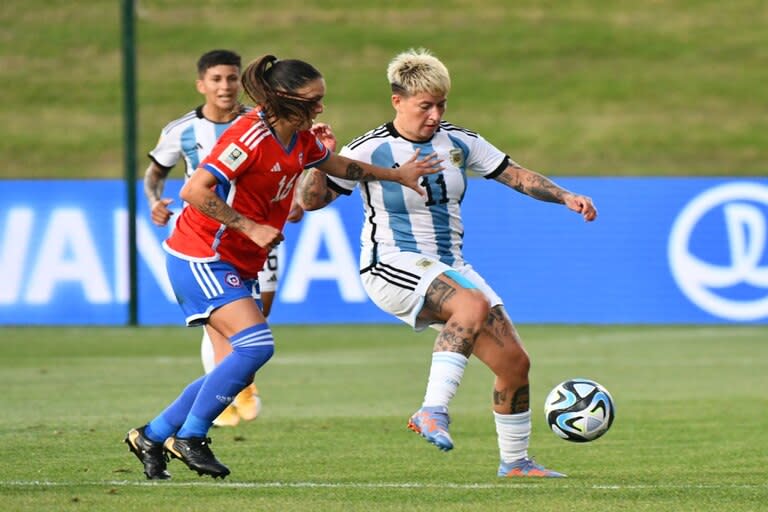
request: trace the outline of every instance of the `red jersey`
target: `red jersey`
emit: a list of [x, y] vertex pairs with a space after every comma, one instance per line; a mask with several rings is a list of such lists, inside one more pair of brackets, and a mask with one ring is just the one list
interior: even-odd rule
[[[217, 195], [240, 214], [260, 224], [268, 224], [282, 231], [289, 212], [296, 182], [303, 170], [325, 161], [331, 153], [310, 131], [297, 132], [287, 147], [282, 145], [258, 111], [252, 111], [236, 120], [221, 136], [208, 157], [199, 165], [214, 175], [218, 182], [214, 189]], [[221, 260], [232, 263], [244, 279], [256, 278], [268, 255], [268, 250], [260, 247], [239, 231], [230, 229], [204, 214], [194, 207], [188, 206], [182, 210], [172, 234], [163, 244], [167, 251], [181, 258], [193, 261], [212, 261]]]

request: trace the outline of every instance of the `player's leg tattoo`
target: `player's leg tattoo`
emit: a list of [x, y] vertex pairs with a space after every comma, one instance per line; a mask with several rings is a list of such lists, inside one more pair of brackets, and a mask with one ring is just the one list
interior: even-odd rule
[[433, 313], [438, 314], [442, 313], [443, 305], [446, 302], [455, 295], [455, 290], [452, 286], [436, 278], [430, 285], [426, 292], [424, 308]]
[[463, 327], [456, 322], [451, 322], [445, 325], [435, 341], [434, 352], [444, 351], [457, 352], [469, 358], [471, 354], [479, 332], [472, 332], [471, 329]]
[[526, 384], [517, 389], [512, 397], [510, 408], [510, 414], [516, 414], [525, 412], [529, 410], [529, 397], [530, 399], [529, 385]]
[[[509, 409], [507, 414], [516, 414], [525, 412], [529, 410], [529, 398], [530, 394], [529, 389], [529, 385], [526, 384], [517, 389], [512, 396], [509, 405]], [[493, 399], [494, 405], [499, 406], [503, 405], [507, 403], [508, 395], [508, 390], [493, 390]]]
[[516, 333], [514, 328], [508, 320], [502, 305], [498, 305], [492, 308], [486, 320], [485, 325], [486, 330], [491, 336], [495, 343], [499, 346], [504, 346], [504, 340], [510, 338], [517, 339]]

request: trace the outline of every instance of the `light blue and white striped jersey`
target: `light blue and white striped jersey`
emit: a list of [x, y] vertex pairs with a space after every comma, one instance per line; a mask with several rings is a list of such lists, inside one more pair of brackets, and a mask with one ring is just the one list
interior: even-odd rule
[[443, 121], [432, 138], [425, 142], [409, 141], [399, 134], [391, 122], [383, 125], [353, 140], [342, 148], [341, 155], [384, 167], [398, 167], [410, 159], [417, 148], [422, 158], [436, 151], [445, 169], [438, 173], [422, 177], [421, 184], [427, 194], [426, 199], [414, 191], [395, 182], [382, 181], [358, 182], [328, 176], [328, 185], [336, 192], [348, 195], [359, 185], [365, 212], [365, 220], [361, 236], [360, 267], [364, 269], [377, 262], [382, 255], [394, 252], [413, 252], [431, 256], [450, 266], [458, 266], [464, 263], [462, 253], [464, 229], [461, 214], [461, 203], [467, 188], [467, 170], [489, 179], [498, 176], [511, 161], [509, 157], [476, 133]]
[[237, 117], [226, 123], [218, 123], [205, 118], [201, 106], [181, 117], [167, 124], [162, 131], [156, 147], [148, 153], [149, 157], [160, 166], [169, 169], [174, 167], [182, 157], [186, 163], [185, 178], [189, 178], [196, 169], [201, 161], [210, 153], [221, 134], [243, 113], [250, 111], [253, 107], [244, 107]]

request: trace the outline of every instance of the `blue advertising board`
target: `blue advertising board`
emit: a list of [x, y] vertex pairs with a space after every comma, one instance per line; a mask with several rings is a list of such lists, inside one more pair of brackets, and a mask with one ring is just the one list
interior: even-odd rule
[[[559, 205], [535, 201], [490, 180], [472, 179], [463, 205], [466, 258], [502, 296], [510, 315], [517, 323], [768, 323], [768, 252], [765, 247], [768, 218], [768, 179], [654, 178], [562, 178], [555, 181], [567, 188], [593, 197], [600, 217], [591, 224]], [[91, 324], [127, 324], [129, 287], [126, 190], [119, 180], [60, 181], [0, 181], [0, 325]], [[271, 323], [366, 323], [395, 322], [367, 299], [358, 275], [359, 234], [363, 219], [359, 195], [353, 194], [322, 210], [308, 213], [300, 223], [286, 225], [286, 240], [281, 246], [281, 274]], [[182, 316], [166, 278], [162, 242], [170, 230], [152, 225], [145, 202], [140, 201], [137, 217], [139, 323], [145, 325], [182, 324]], [[167, 186], [167, 196], [175, 196], [182, 182], [172, 179]]]

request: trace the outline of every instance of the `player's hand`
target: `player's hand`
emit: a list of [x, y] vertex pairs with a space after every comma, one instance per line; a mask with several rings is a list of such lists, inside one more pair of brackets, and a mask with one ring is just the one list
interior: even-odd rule
[[253, 221], [244, 233], [255, 243], [268, 251], [278, 246], [284, 239], [283, 233], [279, 230], [270, 225], [253, 223]]
[[151, 219], [154, 224], [161, 227], [166, 226], [170, 219], [172, 214], [168, 207], [173, 201], [173, 199], [164, 198], [153, 203], [151, 207]]
[[304, 217], [304, 210], [300, 204], [295, 199], [292, 203], [291, 208], [289, 212], [286, 221], [294, 223], [298, 222]]
[[337, 144], [337, 140], [329, 125], [324, 123], [316, 123], [310, 128], [310, 132], [314, 134], [317, 139], [329, 150], [335, 152]]
[[591, 222], [597, 218], [597, 210], [593, 203], [591, 198], [586, 196], [575, 194], [569, 194], [564, 197], [565, 205], [571, 210], [581, 214], [583, 218], [586, 222]]
[[443, 170], [442, 164], [443, 160], [438, 158], [436, 151], [432, 153], [421, 160], [417, 160], [421, 149], [417, 149], [409, 160], [398, 169], [398, 182], [402, 185], [412, 189], [417, 192], [420, 196], [425, 197], [426, 193], [423, 188], [419, 185], [420, 178], [425, 175], [434, 174]]

